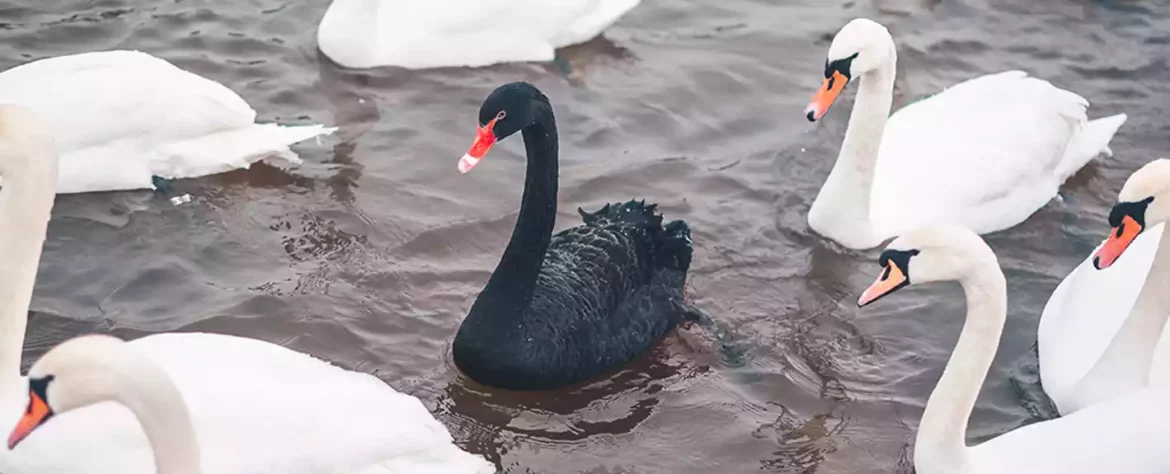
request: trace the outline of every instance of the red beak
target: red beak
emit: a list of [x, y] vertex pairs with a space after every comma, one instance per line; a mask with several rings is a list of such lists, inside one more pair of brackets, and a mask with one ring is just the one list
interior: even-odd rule
[[476, 137], [468, 152], [459, 160], [458, 168], [461, 173], [466, 173], [479, 163], [481, 159], [485, 156], [492, 146], [496, 143], [497, 139], [493, 131], [494, 126], [498, 118], [490, 121], [486, 124], [478, 127]]

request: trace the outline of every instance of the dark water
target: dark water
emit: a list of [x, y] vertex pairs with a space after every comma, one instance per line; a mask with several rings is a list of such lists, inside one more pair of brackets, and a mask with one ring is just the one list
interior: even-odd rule
[[[971, 439], [982, 440], [1046, 416], [1036, 383], [1035, 327], [1049, 292], [1106, 232], [1104, 215], [1128, 173], [1169, 149], [1170, 5], [1165, 1], [874, 0], [870, 1], [648, 0], [599, 40], [564, 51], [561, 64], [507, 65], [474, 70], [344, 72], [316, 53], [313, 34], [327, 0], [26, 0], [0, 3], [0, 67], [36, 58], [110, 48], [143, 49], [232, 87], [270, 120], [333, 122], [343, 127], [337, 137], [298, 147], [307, 164], [291, 171], [268, 166], [175, 184], [196, 199], [180, 208], [148, 192], [59, 197], [39, 277], [27, 351], [30, 360], [63, 338], [99, 329], [130, 337], [162, 331], [214, 331], [262, 338], [367, 371], [424, 400], [468, 450], [486, 455], [508, 473], [848, 473], [909, 472], [910, 444], [926, 398], [938, 378], [961, 325], [962, 297], [955, 287], [916, 288], [862, 312], [853, 303], [876, 273], [875, 252], [845, 252], [810, 233], [803, 217], [836, 156], [852, 99], [847, 97], [821, 124], [808, 124], [800, 113], [820, 79], [830, 36], [852, 17], [867, 16], [889, 25], [900, 49], [896, 106], [979, 74], [1020, 67], [1088, 97], [1093, 118], [1124, 111], [1131, 117], [1114, 141], [1115, 158], [1091, 164], [1062, 189], [1062, 198], [1014, 229], [988, 236], [1009, 277], [1010, 316], [1003, 344], [972, 421]], [[684, 218], [694, 226], [697, 251], [689, 294], [735, 332], [748, 352], [742, 368], [723, 364], [711, 336], [694, 328], [673, 334], [652, 353], [612, 377], [575, 390], [521, 395], [483, 388], [461, 378], [449, 361], [449, 341], [504, 247], [516, 214], [524, 172], [521, 141], [507, 141], [468, 176], [454, 168], [473, 136], [478, 102], [496, 85], [511, 80], [531, 80], [553, 98], [563, 139], [559, 228], [577, 224], [576, 209], [639, 196], [658, 202], [668, 218]]]

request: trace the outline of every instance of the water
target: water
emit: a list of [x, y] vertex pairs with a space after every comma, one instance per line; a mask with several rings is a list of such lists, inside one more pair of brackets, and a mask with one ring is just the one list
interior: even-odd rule
[[[58, 341], [83, 332], [110, 331], [129, 338], [162, 331], [213, 331], [265, 339], [376, 375], [425, 401], [466, 449], [484, 454], [508, 473], [907, 473], [916, 422], [959, 332], [963, 302], [958, 288], [944, 285], [911, 289], [860, 312], [855, 299], [877, 272], [876, 251], [847, 252], [810, 233], [803, 216], [832, 165], [845, 129], [852, 91], [818, 124], [807, 123], [801, 111], [819, 84], [830, 37], [851, 18], [865, 15], [889, 25], [900, 50], [895, 107], [979, 74], [1019, 67], [1087, 97], [1092, 118], [1125, 111], [1131, 116], [1112, 144], [1116, 157], [1093, 163], [1072, 179], [1056, 200], [1020, 226], [988, 237], [1009, 277], [1008, 329], [971, 423], [971, 440], [979, 441], [1050, 415], [1036, 382], [1035, 327], [1048, 294], [1106, 233], [1105, 214], [1128, 174], [1170, 148], [1170, 76], [1165, 51], [1170, 41], [1170, 5], [1164, 1], [1017, 2], [1008, 0], [720, 1], [648, 0], [599, 40], [563, 51], [559, 63], [507, 65], [478, 70], [342, 72], [316, 53], [313, 33], [327, 1], [231, 0], [200, 1], [26, 0], [0, 2], [0, 68], [51, 55], [115, 48], [143, 49], [225, 84], [244, 96], [266, 120], [338, 123], [339, 136], [297, 147], [307, 163], [290, 171], [269, 166], [174, 184], [195, 199], [179, 208], [148, 192], [59, 197], [39, 275], [26, 355], [30, 362]], [[496, 85], [513, 80], [533, 81], [553, 99], [563, 142], [559, 229], [579, 223], [575, 210], [639, 196], [660, 203], [667, 217], [689, 220], [697, 247], [689, 294], [736, 333], [747, 354], [742, 368], [724, 365], [712, 337], [697, 329], [679, 331], [624, 371], [582, 388], [542, 394], [516, 394], [484, 388], [460, 377], [450, 362], [449, 341], [501, 253], [516, 215], [525, 167], [520, 140], [505, 141], [469, 175], [459, 175], [455, 164], [473, 138], [478, 104]]]

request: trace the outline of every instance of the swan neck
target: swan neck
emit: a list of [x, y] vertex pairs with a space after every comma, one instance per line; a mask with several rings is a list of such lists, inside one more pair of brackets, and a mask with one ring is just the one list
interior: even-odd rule
[[166, 373], [159, 367], [143, 357], [138, 358], [122, 368], [117, 378], [119, 387], [114, 398], [128, 408], [137, 418], [151, 446], [157, 474], [201, 474], [200, 452], [189, 412], [180, 392]]
[[476, 307], [486, 298], [492, 307], [516, 309], [512, 314], [517, 314], [528, 305], [533, 293], [555, 223], [557, 203], [558, 181], [558, 140], [555, 119], [551, 105], [542, 97], [533, 101], [535, 121], [522, 130], [527, 156], [527, 168], [521, 205], [514, 230], [499, 263], [477, 301]]
[[1134, 304], [1123, 323], [1098, 361], [1079, 383], [1080, 387], [1089, 394], [1086, 405], [1148, 386], [1158, 343], [1170, 314], [1170, 270], [1170, 234], [1163, 223], [1162, 233], [1150, 268]]
[[966, 465], [969, 449], [966, 443], [968, 420], [996, 353], [1006, 317], [1006, 283], [1000, 269], [989, 266], [961, 281], [967, 304], [967, 316], [960, 335], [942, 376], [928, 400], [916, 438], [915, 464], [921, 472], [953, 472]]
[[[0, 383], [5, 387], [20, 386], [20, 365], [29, 309], [40, 259], [55, 196], [56, 174], [56, 156], [43, 157], [44, 166], [30, 166], [5, 173], [0, 191]], [[1, 153], [13, 152], [4, 148]]]
[[861, 75], [855, 102], [838, 158], [809, 212], [809, 224], [820, 233], [851, 248], [872, 248], [888, 237], [882, 229], [876, 229], [871, 218], [871, 195], [876, 164], [885, 126], [890, 113], [896, 69], [896, 55], [891, 39], [889, 60], [881, 66]]
[[[1170, 283], [1170, 232], [1166, 232], [1166, 224], [1162, 224], [1163, 228], [1150, 270], [1128, 319], [1138, 319], [1141, 327], [1133, 332], [1141, 335], [1142, 353], [1151, 355], [1156, 345], [1163, 327], [1170, 316]], [[1148, 373], [1149, 358], [1143, 358], [1142, 363], [1147, 364], [1146, 373]]]

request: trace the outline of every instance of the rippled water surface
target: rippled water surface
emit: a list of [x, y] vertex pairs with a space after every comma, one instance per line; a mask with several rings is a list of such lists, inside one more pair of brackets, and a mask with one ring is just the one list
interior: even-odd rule
[[[338, 136], [297, 147], [307, 163], [291, 171], [268, 166], [175, 184], [195, 200], [178, 208], [148, 191], [59, 197], [39, 275], [27, 351], [29, 361], [60, 340], [83, 332], [110, 331], [129, 337], [164, 331], [213, 331], [262, 338], [376, 375], [423, 400], [468, 450], [484, 454], [508, 473], [909, 473], [911, 441], [925, 402], [959, 333], [963, 302], [957, 286], [920, 287], [860, 312], [853, 303], [876, 272], [876, 251], [846, 252], [811, 233], [803, 217], [832, 165], [845, 129], [852, 92], [818, 125], [806, 122], [801, 110], [818, 85], [831, 35], [852, 17], [867, 16], [888, 24], [900, 49], [895, 107], [975, 75], [1019, 67], [1089, 98], [1092, 118], [1124, 111], [1131, 117], [1114, 141], [1115, 158], [1096, 161], [1073, 178], [1056, 200], [1020, 226], [988, 237], [1009, 277], [1008, 330], [970, 426], [974, 442], [1051, 415], [1036, 383], [1035, 327], [1049, 293], [1107, 231], [1103, 216], [1129, 172], [1170, 149], [1169, 5], [1165, 1], [861, 0], [724, 1], [648, 0], [598, 40], [562, 51], [562, 61], [475, 69], [343, 71], [316, 53], [314, 32], [327, 0], [25, 0], [0, 2], [0, 67], [54, 55], [114, 48], [143, 49], [227, 85], [253, 104], [264, 120], [337, 123]], [[524, 170], [522, 142], [510, 139], [472, 173], [460, 176], [455, 165], [473, 137], [478, 104], [498, 83], [531, 80], [552, 97], [562, 133], [560, 228], [579, 224], [575, 209], [636, 197], [658, 202], [667, 216], [691, 222], [697, 248], [688, 294], [736, 334], [747, 353], [742, 367], [725, 364], [711, 336], [696, 328], [672, 334], [650, 354], [614, 375], [584, 387], [544, 394], [516, 394], [484, 388], [460, 377], [450, 361], [449, 345], [459, 323], [498, 259], [516, 217]]]

